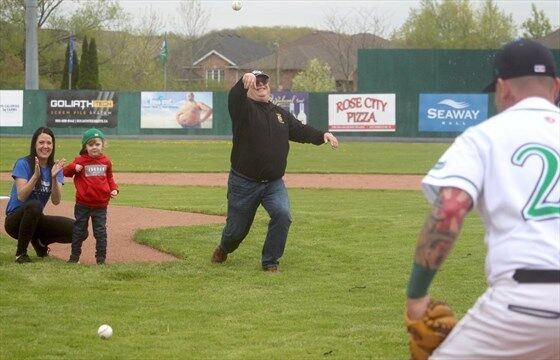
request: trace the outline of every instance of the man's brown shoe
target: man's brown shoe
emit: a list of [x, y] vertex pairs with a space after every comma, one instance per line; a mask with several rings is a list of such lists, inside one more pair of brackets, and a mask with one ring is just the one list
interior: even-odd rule
[[267, 266], [263, 266], [263, 271], [268, 272], [279, 272], [279, 269], [277, 265], [265, 265]]
[[214, 251], [211, 258], [211, 262], [214, 263], [221, 263], [225, 262], [227, 258], [227, 254], [225, 250], [224, 250], [219, 244]]

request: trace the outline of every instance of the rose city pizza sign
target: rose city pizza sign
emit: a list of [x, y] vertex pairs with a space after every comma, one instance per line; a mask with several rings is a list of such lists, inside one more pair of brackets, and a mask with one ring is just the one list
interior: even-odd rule
[[360, 132], [373, 132], [377, 131], [388, 132], [392, 132], [396, 130], [395, 110], [396, 106], [395, 94], [334, 94], [328, 96], [329, 104], [329, 131]]

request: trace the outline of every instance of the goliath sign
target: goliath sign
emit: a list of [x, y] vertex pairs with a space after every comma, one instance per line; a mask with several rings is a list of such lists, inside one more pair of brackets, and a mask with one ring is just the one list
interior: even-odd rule
[[50, 127], [117, 127], [117, 93], [110, 91], [70, 91], [58, 90], [47, 92], [47, 114], [48, 112], [47, 125]]

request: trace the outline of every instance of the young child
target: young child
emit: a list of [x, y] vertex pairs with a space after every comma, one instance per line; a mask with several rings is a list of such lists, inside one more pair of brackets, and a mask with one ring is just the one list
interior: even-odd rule
[[82, 137], [82, 148], [79, 156], [75, 158], [73, 162], [64, 167], [64, 177], [74, 177], [74, 184], [76, 188], [75, 221], [73, 228], [71, 254], [68, 263], [78, 263], [84, 237], [87, 232], [89, 218], [92, 218], [93, 233], [96, 240], [96, 261], [99, 265], [104, 264], [106, 259], [107, 239], [106, 221], [107, 217], [107, 207], [110, 199], [118, 194], [118, 187], [113, 178], [111, 160], [102, 153], [105, 147], [105, 137], [102, 131], [93, 128], [86, 131]]

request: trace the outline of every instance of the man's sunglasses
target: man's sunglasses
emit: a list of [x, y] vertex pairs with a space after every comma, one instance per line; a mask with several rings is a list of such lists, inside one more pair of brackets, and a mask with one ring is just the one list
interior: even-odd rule
[[257, 76], [256, 79], [256, 84], [257, 86], [262, 85], [267, 85], [269, 81], [269, 78], [262, 76]]

